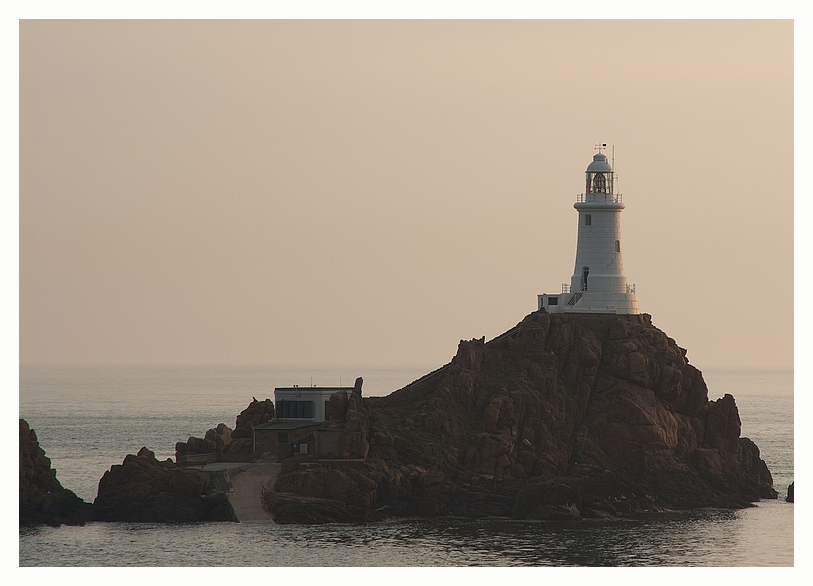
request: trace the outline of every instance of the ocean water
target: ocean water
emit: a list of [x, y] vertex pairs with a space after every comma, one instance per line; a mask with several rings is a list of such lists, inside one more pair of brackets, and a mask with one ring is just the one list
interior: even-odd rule
[[[712, 399], [731, 392], [739, 405], [743, 434], [756, 442], [773, 475], [779, 498], [742, 511], [704, 510], [647, 515], [622, 520], [569, 523], [516, 521], [501, 519], [403, 519], [374, 524], [306, 526], [223, 523], [165, 524], [91, 523], [81, 527], [20, 529], [19, 535], [19, 566], [793, 566], [793, 504], [784, 502], [787, 486], [793, 479], [793, 370], [703, 371]], [[233, 427], [236, 415], [253, 399], [272, 398], [275, 386], [351, 386], [356, 376], [363, 376], [365, 396], [387, 395], [440, 365], [408, 367], [150, 366], [23, 366], [20, 371], [20, 414], [36, 432], [62, 484], [90, 503], [95, 497], [99, 479], [109, 467], [146, 445], [160, 459], [174, 457], [174, 445], [191, 435], [200, 436], [220, 422]]]

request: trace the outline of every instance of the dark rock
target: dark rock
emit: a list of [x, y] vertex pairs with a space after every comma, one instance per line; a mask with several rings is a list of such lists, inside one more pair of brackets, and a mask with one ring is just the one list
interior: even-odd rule
[[367, 409], [362, 400], [362, 389], [363, 379], [359, 376], [355, 382], [353, 390], [348, 399], [348, 405], [345, 418], [344, 426], [347, 432], [347, 440], [350, 453], [350, 457], [359, 458], [366, 458], [369, 452], [370, 444], [368, 440], [368, 424]]
[[197, 453], [200, 451], [203, 439], [191, 436], [186, 440], [186, 447], [187, 445], [186, 451], [190, 453]]
[[[253, 401], [236, 418], [235, 428], [231, 433], [232, 440], [250, 438], [252, 438], [252, 427], [268, 421], [275, 417], [274, 404], [269, 398], [262, 401]], [[231, 453], [235, 450], [229, 450]]]
[[[578, 520], [584, 518], [609, 518], [638, 512], [705, 507], [742, 508], [761, 498], [777, 498], [771, 475], [754, 442], [742, 436], [737, 404], [731, 394], [710, 402], [702, 373], [686, 361], [686, 351], [653, 325], [649, 315], [548, 314], [542, 311], [530, 314], [514, 328], [486, 344], [485, 338], [461, 341], [452, 362], [384, 398], [362, 398], [362, 378], [357, 379], [353, 391], [333, 393], [327, 429], [344, 431], [345, 462], [288, 459], [264, 504], [278, 523], [362, 522], [397, 516], [509, 516], [520, 519]], [[104, 474], [95, 504], [102, 520], [224, 520], [234, 518], [223, 495], [214, 491], [206, 473], [159, 462], [145, 449]], [[251, 428], [275, 417], [272, 401], [253, 401], [237, 418], [233, 432], [222, 424], [175, 446], [179, 456], [210, 452], [251, 452]]]
[[222, 438], [222, 443], [226, 446], [230, 444], [232, 440], [232, 431], [229, 427], [222, 423], [220, 423], [216, 428], [216, 433], [218, 437]]
[[543, 482], [527, 488], [520, 493], [512, 517], [526, 519], [545, 519], [580, 518], [581, 495], [579, 491], [563, 479], [558, 479], [551, 481]]
[[709, 403], [706, 419], [706, 432], [703, 439], [703, 447], [723, 450], [736, 453], [738, 448], [741, 424], [733, 395], [725, 394], [722, 398]]
[[135, 455], [127, 455], [122, 464], [113, 466], [100, 480], [98, 494], [94, 502], [95, 520], [104, 521], [152, 522], [209, 521], [236, 521], [235, 516], [223, 493], [208, 490], [212, 482], [211, 475], [200, 470], [180, 467], [170, 461], [159, 462], [151, 451], [144, 447]]
[[224, 452], [229, 453], [248, 453], [252, 452], [253, 446], [253, 442], [251, 438], [239, 438], [232, 441], [224, 448]]
[[[250, 435], [251, 430], [254, 425], [258, 425], [263, 422], [263, 419], [267, 420], [275, 417], [274, 404], [269, 398], [262, 401], [253, 401], [237, 416], [236, 420], [235, 429], [232, 435], [234, 437], [234, 433], [241, 429], [244, 434], [247, 431]], [[235, 437], [246, 437], [248, 436], [239, 435]]]
[[378, 519], [369, 509], [345, 504], [341, 501], [321, 498], [305, 497], [289, 493], [285, 494], [269, 493], [266, 502], [266, 508], [270, 511], [275, 522], [279, 524], [318, 524], [339, 522], [344, 523], [359, 523]]
[[50, 460], [39, 445], [36, 434], [24, 419], [19, 419], [19, 526], [47, 525], [56, 526], [63, 524], [82, 524], [92, 518], [92, 507], [69, 490], [62, 487], [56, 476], [56, 471], [52, 469]]
[[[740, 417], [732, 395], [711, 402], [701, 372], [686, 361], [686, 351], [653, 325], [647, 314], [626, 316], [533, 313], [507, 333], [487, 343], [484, 338], [461, 342], [451, 363], [386, 397], [362, 400], [359, 383], [347, 399], [336, 394], [331, 400], [334, 425], [344, 426], [354, 456], [368, 458], [364, 466], [351, 472], [319, 468], [281, 473], [276, 489], [283, 493], [361, 507], [385, 516], [457, 514], [472, 515], [509, 514], [517, 518], [571, 519], [600, 518], [661, 509], [707, 507], [742, 508], [761, 498], [776, 498], [772, 478], [754, 443], [740, 436]], [[322, 502], [317, 518], [330, 516]], [[308, 506], [298, 501], [300, 512]], [[336, 512], [335, 521], [346, 513]]]
[[786, 502], [790, 502], [793, 503], [794, 501], [794, 483], [792, 482], [788, 487], [787, 491]]
[[391, 435], [385, 432], [378, 430], [373, 435], [370, 439], [370, 444], [386, 445], [390, 446], [393, 445], [394, 441]]
[[233, 436], [232, 430], [221, 422], [216, 428], [211, 428], [204, 433], [204, 438], [189, 437], [186, 443], [180, 442], [176, 443], [176, 460], [183, 461], [185, 455], [216, 453], [228, 452], [231, 453], [238, 453], [239, 449], [244, 447], [244, 444], [239, 444], [237, 449], [229, 449]]
[[331, 394], [330, 399], [330, 408], [331, 416], [330, 421], [337, 422], [342, 422], [346, 419], [348, 404], [348, 396], [346, 391], [342, 390]]

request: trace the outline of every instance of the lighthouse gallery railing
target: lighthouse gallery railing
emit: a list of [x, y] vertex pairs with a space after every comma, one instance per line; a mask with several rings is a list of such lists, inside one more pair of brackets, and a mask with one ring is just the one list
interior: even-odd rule
[[617, 194], [598, 192], [593, 192], [589, 193], [582, 193], [577, 195], [577, 203], [589, 203], [598, 202], [619, 203], [623, 203], [622, 198], [622, 194]]

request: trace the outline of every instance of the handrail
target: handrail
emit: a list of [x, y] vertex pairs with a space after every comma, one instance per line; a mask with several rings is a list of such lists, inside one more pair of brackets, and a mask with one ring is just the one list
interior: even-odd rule
[[573, 289], [567, 284], [562, 284], [562, 294], [571, 293], [623, 293], [632, 294], [636, 293], [636, 285], [634, 284], [626, 283], [624, 287], [615, 288], [611, 291], [604, 290], [600, 291], [593, 291], [589, 290], [586, 284], [582, 284], [579, 289]]
[[593, 192], [589, 193], [582, 193], [577, 195], [577, 203], [598, 203], [602, 202], [617, 203], [623, 203], [622, 194], [618, 193], [618, 194], [598, 192]]

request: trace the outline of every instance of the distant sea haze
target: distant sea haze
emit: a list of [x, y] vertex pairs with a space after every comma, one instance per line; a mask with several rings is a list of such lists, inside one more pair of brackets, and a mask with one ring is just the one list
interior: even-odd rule
[[[772, 473], [779, 498], [742, 511], [707, 510], [656, 514], [618, 521], [585, 521], [578, 523], [532, 522], [501, 519], [407, 519], [367, 525], [292, 526], [219, 523], [176, 525], [111, 523], [91, 523], [82, 527], [20, 529], [20, 566], [440, 566], [463, 565], [558, 565], [793, 566], [793, 505], [784, 501], [787, 487], [793, 479], [793, 370], [708, 370], [704, 372], [711, 400], [729, 392], [736, 398], [742, 422], [742, 435], [754, 440]], [[234, 428], [235, 417], [253, 399], [272, 398], [275, 386], [324, 386], [351, 385], [356, 376], [363, 376], [365, 396], [389, 394], [441, 365], [421, 367], [135, 366], [22, 366], [20, 373], [20, 414], [35, 431], [63, 486], [89, 502], [95, 498], [99, 479], [109, 467], [145, 445], [160, 459], [174, 458], [174, 444], [222, 423]]]

